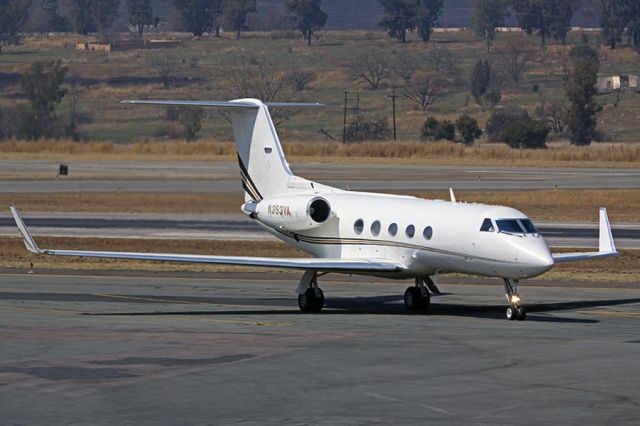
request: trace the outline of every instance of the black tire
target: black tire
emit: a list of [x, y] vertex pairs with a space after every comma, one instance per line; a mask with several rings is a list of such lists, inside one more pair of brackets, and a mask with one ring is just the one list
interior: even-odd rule
[[417, 288], [412, 286], [407, 288], [404, 295], [404, 302], [406, 307], [409, 311], [413, 311], [418, 309], [420, 304], [420, 298], [418, 293]]
[[430, 305], [430, 293], [428, 289], [424, 289], [424, 293], [421, 288], [416, 288], [416, 292], [419, 298], [419, 302], [418, 309], [422, 310], [427, 311]]
[[316, 300], [315, 293], [314, 289], [310, 288], [306, 290], [304, 294], [298, 294], [298, 303], [299, 307], [302, 312], [309, 312], [313, 311], [316, 305]]
[[518, 321], [522, 321], [525, 320], [526, 316], [526, 311], [524, 307], [521, 306], [517, 308], [517, 319]]
[[323, 291], [320, 289], [318, 289], [320, 296], [315, 295], [315, 291], [314, 294], [314, 301], [313, 312], [317, 312], [321, 311], [324, 305], [325, 300]]
[[513, 321], [518, 317], [518, 313], [517, 308], [510, 306], [509, 306], [506, 311], [506, 316], [508, 320]]

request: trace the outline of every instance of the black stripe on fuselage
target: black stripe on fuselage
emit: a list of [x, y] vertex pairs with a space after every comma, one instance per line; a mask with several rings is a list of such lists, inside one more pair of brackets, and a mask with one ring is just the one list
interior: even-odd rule
[[507, 261], [482, 257], [429, 247], [393, 241], [350, 238], [345, 239], [337, 237], [316, 237], [298, 234], [288, 231], [279, 229], [271, 228], [275, 231], [289, 238], [295, 239], [298, 242], [304, 242], [312, 244], [343, 245], [362, 245], [389, 246], [427, 251], [440, 254], [449, 255], [467, 258], [471, 258], [478, 260], [505, 263], [516, 263]]

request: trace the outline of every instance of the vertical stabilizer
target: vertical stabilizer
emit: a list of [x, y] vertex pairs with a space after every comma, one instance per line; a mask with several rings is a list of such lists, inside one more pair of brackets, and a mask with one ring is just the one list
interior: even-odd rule
[[260, 200], [267, 197], [282, 195], [287, 191], [287, 182], [293, 174], [287, 163], [267, 106], [258, 100], [250, 99], [243, 99], [236, 102], [255, 104], [257, 108], [240, 108], [232, 110], [230, 114], [233, 124], [233, 130], [246, 200]]

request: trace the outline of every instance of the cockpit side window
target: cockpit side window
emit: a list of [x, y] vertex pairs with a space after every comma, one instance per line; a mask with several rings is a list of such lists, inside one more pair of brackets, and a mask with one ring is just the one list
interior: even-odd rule
[[481, 232], [494, 232], [495, 230], [492, 222], [490, 218], [486, 218], [483, 222], [480, 229]]
[[538, 234], [539, 232], [533, 223], [528, 219], [519, 219], [520, 222], [527, 232], [528, 233], [534, 234]]

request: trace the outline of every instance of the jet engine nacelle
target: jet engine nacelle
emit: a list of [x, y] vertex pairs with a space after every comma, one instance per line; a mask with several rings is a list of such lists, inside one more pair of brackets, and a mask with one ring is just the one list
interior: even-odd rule
[[318, 196], [311, 196], [301, 195], [299, 196], [278, 197], [261, 200], [257, 203], [250, 202], [243, 205], [243, 210], [254, 218], [269, 226], [284, 229], [291, 231], [301, 231], [316, 228], [327, 222], [333, 215], [330, 205], [326, 199]]

